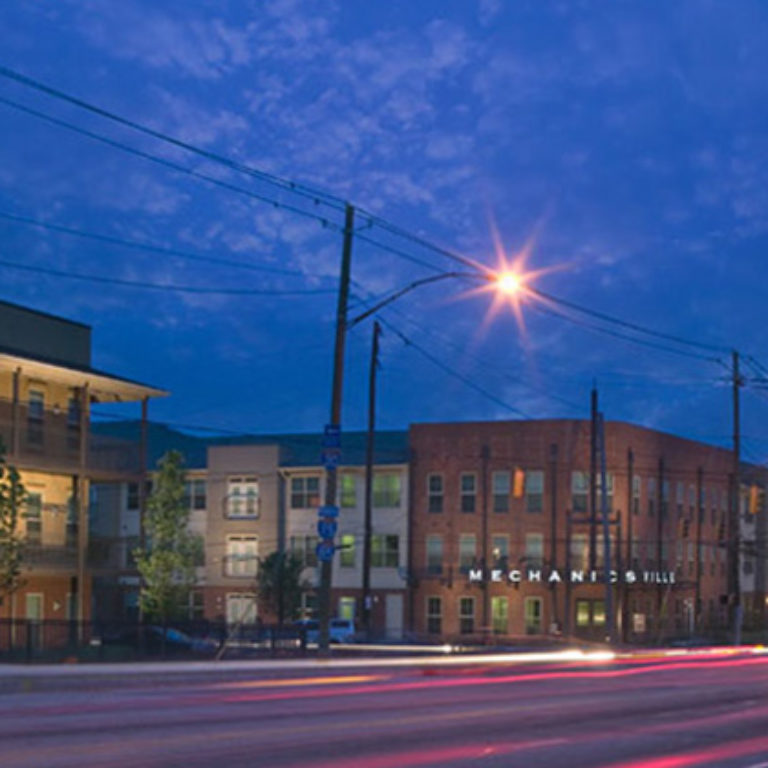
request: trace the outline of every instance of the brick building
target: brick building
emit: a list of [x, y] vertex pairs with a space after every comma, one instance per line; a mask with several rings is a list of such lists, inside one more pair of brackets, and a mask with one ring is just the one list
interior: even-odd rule
[[[622, 422], [605, 422], [606, 500], [610, 515], [610, 595], [605, 591], [603, 528], [590, 526], [590, 423], [581, 419], [412, 425], [410, 431], [412, 498], [410, 528], [412, 585], [408, 624], [416, 635], [435, 639], [563, 633], [597, 639], [607, 637], [607, 599], [614, 605], [615, 637], [645, 641], [697, 632], [717, 633], [725, 628], [727, 580], [726, 547], [732, 454], [723, 449]], [[598, 481], [597, 508], [601, 509], [602, 490]], [[756, 605], [765, 604], [762, 592], [753, 598]]]

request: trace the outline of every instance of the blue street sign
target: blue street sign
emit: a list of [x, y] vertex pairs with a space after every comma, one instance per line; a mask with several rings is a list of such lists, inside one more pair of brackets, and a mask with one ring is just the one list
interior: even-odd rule
[[322, 444], [323, 448], [340, 448], [340, 425], [336, 424], [326, 424], [324, 431], [323, 441]]
[[322, 518], [318, 520], [317, 527], [318, 536], [322, 539], [332, 540], [335, 536], [338, 529], [338, 525], [335, 519], [328, 519]]
[[332, 505], [325, 505], [318, 508], [318, 513], [319, 517], [324, 518], [337, 518], [339, 515], [339, 507]]
[[335, 547], [332, 541], [328, 540], [321, 540], [316, 547], [316, 554], [319, 561], [324, 562], [331, 562], [335, 551]]
[[337, 468], [340, 462], [341, 454], [340, 449], [336, 448], [324, 448], [321, 455], [321, 462], [325, 469]]

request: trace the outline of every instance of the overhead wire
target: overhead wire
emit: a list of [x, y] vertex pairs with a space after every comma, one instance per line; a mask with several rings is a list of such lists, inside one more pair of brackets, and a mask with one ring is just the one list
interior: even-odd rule
[[296, 289], [292, 290], [272, 289], [226, 288], [215, 288], [164, 283], [155, 283], [73, 272], [52, 268], [19, 263], [0, 258], [0, 266], [16, 270], [76, 280], [116, 285], [133, 288], [199, 294], [246, 295], [281, 296], [323, 294], [334, 293], [336, 289]]
[[119, 237], [103, 233], [98, 233], [59, 224], [0, 210], [0, 218], [19, 224], [46, 229], [58, 233], [132, 249], [145, 251], [175, 258], [215, 264], [253, 271], [279, 274], [289, 276], [324, 277], [324, 275], [302, 272], [302, 271], [245, 262], [217, 257]]
[[485, 397], [505, 409], [517, 414], [525, 419], [531, 419], [530, 415], [497, 397], [465, 376], [444, 363], [399, 330], [388, 320], [379, 316], [380, 322], [400, 339], [406, 346], [414, 349], [445, 373], [455, 378]]

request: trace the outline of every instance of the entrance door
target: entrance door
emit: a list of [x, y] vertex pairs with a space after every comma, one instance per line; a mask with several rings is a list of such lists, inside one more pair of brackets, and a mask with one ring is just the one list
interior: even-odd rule
[[227, 595], [226, 607], [227, 613], [227, 623], [230, 627], [235, 626], [252, 624], [256, 622], [257, 610], [256, 596], [254, 594], [242, 593], [231, 593]]
[[386, 621], [386, 638], [392, 640], [398, 640], [402, 639], [403, 629], [403, 598], [402, 594], [387, 594], [385, 599]]
[[27, 619], [28, 647], [38, 650], [42, 648], [43, 593], [28, 593], [25, 597], [25, 618]]
[[538, 597], [526, 597], [524, 602], [525, 624], [526, 634], [540, 634], [542, 627], [542, 600]]
[[492, 596], [491, 602], [492, 630], [494, 634], [508, 634], [508, 598], [505, 596]]
[[356, 599], [354, 597], [344, 596], [339, 598], [338, 605], [338, 612], [337, 614], [338, 618], [346, 619], [351, 621], [355, 620]]

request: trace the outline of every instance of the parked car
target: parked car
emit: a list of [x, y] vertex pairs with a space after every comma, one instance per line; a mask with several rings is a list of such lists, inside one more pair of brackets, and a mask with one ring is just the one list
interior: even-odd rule
[[[339, 644], [354, 642], [356, 635], [356, 631], [354, 621], [350, 619], [336, 618], [332, 618], [329, 625], [329, 642]], [[304, 632], [307, 644], [317, 644], [319, 641], [319, 624], [317, 620], [311, 619], [305, 619], [294, 622], [294, 624], [299, 630]]]
[[103, 633], [100, 641], [105, 645], [125, 645], [150, 654], [159, 653], [165, 650], [167, 654], [188, 653], [213, 653], [217, 647], [216, 641], [210, 638], [200, 638], [192, 637], [186, 633], [172, 627], [164, 629], [157, 625], [147, 625], [141, 628], [135, 625], [119, 627]]

